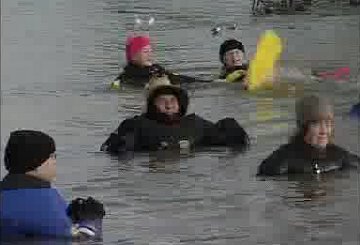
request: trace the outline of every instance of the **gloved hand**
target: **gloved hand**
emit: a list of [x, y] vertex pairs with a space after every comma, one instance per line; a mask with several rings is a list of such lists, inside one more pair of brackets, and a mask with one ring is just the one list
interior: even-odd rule
[[248, 135], [241, 125], [233, 118], [225, 118], [220, 120], [215, 124], [216, 128], [217, 126], [219, 138], [225, 143], [225, 145], [237, 148], [244, 149], [245, 149], [250, 146], [250, 140]]
[[78, 198], [74, 199], [70, 204], [67, 210], [67, 212], [68, 216], [72, 219], [73, 223], [77, 223], [84, 220], [89, 220], [102, 219], [105, 215], [105, 211], [103, 205], [103, 204], [96, 200], [91, 197], [86, 198], [88, 199]]
[[150, 68], [149, 72], [151, 76], [154, 76], [161, 77], [166, 74], [166, 70], [164, 68], [157, 64], [153, 64]]
[[68, 207], [67, 212], [68, 216], [71, 218], [73, 223], [72, 232], [73, 239], [81, 239], [79, 240], [85, 239], [101, 237], [102, 229], [102, 219], [105, 215], [105, 211], [102, 203], [96, 200], [91, 197], [86, 198], [88, 199], [77, 198], [72, 201]]
[[226, 82], [231, 83], [237, 82], [241, 82], [244, 78], [245, 77], [247, 72], [243, 70], [236, 70], [226, 76]]

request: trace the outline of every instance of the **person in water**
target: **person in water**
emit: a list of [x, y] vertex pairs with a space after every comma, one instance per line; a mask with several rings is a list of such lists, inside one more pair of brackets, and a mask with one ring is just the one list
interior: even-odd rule
[[121, 86], [121, 84], [128, 84], [137, 85], [142, 87], [149, 82], [150, 78], [155, 75], [160, 74], [165, 74], [170, 77], [171, 81], [175, 84], [186, 83], [190, 83], [201, 80], [171, 72], [167, 70], [158, 64], [154, 64], [154, 56], [152, 47], [150, 37], [146, 35], [140, 35], [138, 36], [133, 36], [128, 38], [126, 44], [126, 56], [127, 64], [119, 75], [115, 80], [113, 84], [117, 86]]
[[232, 118], [226, 118], [219, 121], [215, 124], [194, 114], [187, 114], [189, 99], [187, 92], [178, 85], [172, 85], [167, 76], [153, 77], [146, 88], [147, 98], [145, 112], [132, 118], [124, 120], [102, 145], [100, 150], [118, 154], [129, 151], [153, 151], [169, 149], [177, 149], [184, 150], [185, 148], [192, 149], [199, 146], [228, 146], [244, 150], [249, 146], [249, 139], [248, 135], [242, 127]]
[[248, 65], [245, 61], [245, 49], [244, 45], [239, 41], [234, 39], [230, 39], [225, 41], [221, 44], [219, 52], [219, 56], [220, 60], [223, 65], [219, 79], [225, 79], [229, 82], [243, 82], [245, 89], [248, 83], [247, 76]]
[[30, 130], [19, 130], [11, 133], [10, 137], [6, 146], [4, 156], [5, 169], [9, 172], [0, 183], [0, 205], [1, 209], [0, 216], [0, 230], [1, 240], [13, 239], [51, 237], [56, 238], [73, 239], [78, 240], [101, 237], [102, 221], [105, 212], [102, 204], [91, 197], [87, 199], [78, 198], [72, 201], [68, 206], [63, 198], [51, 184], [56, 177], [56, 149], [54, 139], [43, 132]]
[[[356, 118], [360, 119], [360, 102], [357, 104], [352, 106], [351, 110], [350, 111], [350, 117], [355, 118]], [[359, 102], [360, 100], [360, 94], [359, 96]]]
[[313, 95], [308, 95], [297, 101], [296, 105], [297, 131], [288, 144], [283, 145], [262, 162], [258, 169], [258, 175], [304, 174], [316, 174], [338, 170], [354, 166], [358, 167], [360, 163], [360, 158], [334, 144], [334, 113], [331, 103], [325, 98]]

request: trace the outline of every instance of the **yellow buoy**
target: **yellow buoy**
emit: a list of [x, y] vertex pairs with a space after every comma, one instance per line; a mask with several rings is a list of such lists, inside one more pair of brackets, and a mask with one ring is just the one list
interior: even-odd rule
[[275, 65], [279, 58], [282, 51], [282, 44], [280, 39], [274, 31], [268, 30], [261, 36], [259, 41], [257, 45], [257, 49], [254, 58], [250, 63], [249, 70], [249, 90], [252, 91], [260, 89], [272, 89], [272, 83], [267, 79], [273, 77], [274, 73]]

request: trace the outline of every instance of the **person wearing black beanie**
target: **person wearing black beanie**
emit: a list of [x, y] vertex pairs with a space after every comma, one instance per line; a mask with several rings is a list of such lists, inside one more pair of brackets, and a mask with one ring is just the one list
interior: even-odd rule
[[20, 239], [27, 236], [36, 237], [46, 236], [68, 238], [77, 240], [85, 238], [98, 237], [101, 235], [102, 218], [106, 214], [101, 203], [92, 198], [85, 199], [77, 198], [68, 206], [65, 200], [51, 184], [56, 179], [56, 148], [54, 139], [50, 136], [42, 132], [33, 130], [18, 130], [12, 132], [5, 148], [4, 159], [5, 168], [9, 172], [0, 183], [0, 205], [1, 209], [0, 216], [0, 243], [5, 240]]
[[221, 44], [219, 51], [219, 59], [223, 65], [221, 73], [219, 79], [226, 79], [227, 82], [243, 82], [245, 86], [247, 83], [246, 76], [246, 72], [249, 66], [245, 62], [245, 49], [244, 45], [240, 41], [233, 39], [228, 39]]
[[[221, 63], [223, 63], [225, 65], [231, 66], [230, 62], [226, 62], [226, 58], [228, 58], [231, 56], [227, 57], [226, 56], [227, 51], [238, 50], [242, 52], [242, 54], [245, 54], [245, 50], [244, 45], [240, 41], [233, 39], [228, 39], [221, 44], [219, 52], [219, 56]], [[233, 63], [239, 62], [238, 63], [242, 64], [242, 57], [238, 57], [240, 58], [236, 60], [235, 59]], [[230, 59], [228, 60], [230, 61]]]
[[56, 176], [55, 143], [52, 137], [40, 131], [26, 130], [19, 130], [11, 133], [10, 137], [5, 149], [4, 160], [5, 167], [9, 172], [11, 174], [27, 174], [32, 175], [40, 179], [51, 182]]

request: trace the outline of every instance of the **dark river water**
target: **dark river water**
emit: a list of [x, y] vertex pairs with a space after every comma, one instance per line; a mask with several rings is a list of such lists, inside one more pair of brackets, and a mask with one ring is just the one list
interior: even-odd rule
[[[202, 0], [153, 0], [149, 1], [127, 0], [79, 0], [73, 1], [1, 0], [1, 145], [3, 149], [11, 131], [20, 128], [39, 129], [51, 134], [57, 142], [58, 162], [58, 176], [56, 185], [68, 200], [74, 197], [91, 195], [103, 201], [108, 212], [104, 222], [104, 244], [339, 244], [354, 245], [360, 243], [360, 226], [359, 173], [355, 171], [336, 175], [328, 175], [312, 181], [299, 179], [278, 178], [262, 181], [255, 177], [258, 164], [294, 132], [294, 96], [275, 98], [270, 106], [269, 99], [244, 94], [235, 86], [194, 86], [189, 89], [192, 100], [191, 110], [213, 121], [226, 117], [235, 117], [251, 135], [253, 147], [245, 154], [232, 154], [223, 149], [198, 153], [190, 157], [165, 157], [141, 154], [129, 160], [119, 160], [99, 152], [100, 145], [122, 119], [140, 113], [142, 91], [127, 90], [119, 93], [106, 90], [108, 83], [116, 75], [124, 61], [124, 39], [137, 14], [146, 18], [154, 15], [155, 23], [149, 30], [156, 43], [155, 48], [158, 62], [183, 74], [212, 78], [219, 73], [218, 47], [225, 38], [236, 37], [244, 41], [249, 57], [255, 52], [257, 38], [265, 29], [275, 29], [284, 41], [285, 48], [282, 58], [282, 74], [285, 80], [305, 82], [305, 91], [320, 91], [334, 99], [336, 112], [336, 142], [359, 155], [359, 123], [344, 116], [351, 106], [358, 101], [360, 74], [360, 7], [349, 7], [346, 1], [315, 1], [311, 11], [294, 15], [251, 16], [251, 1], [229, 0], [218, 1]], [[310, 79], [311, 70], [329, 70], [345, 66], [351, 69], [351, 80], [340, 82], [330, 81], [318, 82]], [[209, 30], [216, 25], [227, 25], [236, 22], [239, 28], [234, 31], [227, 30], [214, 38]], [[274, 114], [269, 116], [262, 112], [271, 110]], [[1, 178], [6, 174], [2, 163]]]

